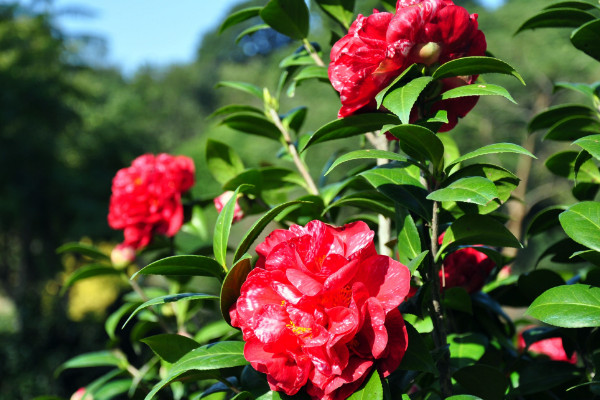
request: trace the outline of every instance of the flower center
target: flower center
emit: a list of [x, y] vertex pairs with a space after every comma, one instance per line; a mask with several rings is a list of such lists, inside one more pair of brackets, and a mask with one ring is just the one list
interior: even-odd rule
[[428, 66], [436, 63], [439, 59], [441, 52], [441, 47], [438, 43], [434, 42], [428, 42], [430, 43], [420, 44], [416, 45], [413, 50], [416, 56], [416, 62], [424, 64]]
[[295, 335], [300, 336], [308, 335], [309, 338], [312, 338], [312, 333], [311, 335], [312, 329], [310, 328], [296, 326], [294, 322], [290, 320], [286, 327], [290, 329]]
[[339, 290], [340, 291], [325, 293], [323, 300], [323, 304], [329, 307], [341, 306], [348, 307], [351, 301], [352, 293], [351, 287], [348, 285], [346, 285]]

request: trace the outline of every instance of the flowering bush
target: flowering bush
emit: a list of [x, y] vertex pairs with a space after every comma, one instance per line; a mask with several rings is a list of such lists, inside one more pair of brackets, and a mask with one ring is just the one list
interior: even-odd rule
[[194, 165], [191, 159], [181, 156], [176, 157], [166, 154], [161, 154], [157, 156], [146, 154], [135, 159], [130, 167], [119, 170], [113, 180], [108, 219], [109, 225], [114, 229], [123, 229], [125, 238], [124, 244], [137, 249], [147, 246], [155, 233], [172, 236], [177, 233], [183, 222], [183, 207], [181, 201], [181, 194], [191, 188], [194, 183]]
[[356, 222], [340, 228], [332, 227], [319, 221], [312, 221], [304, 227], [294, 225], [288, 230], [275, 230], [256, 248], [259, 255], [256, 267], [251, 271], [241, 289], [241, 295], [230, 311], [232, 324], [242, 329], [245, 342], [244, 355], [255, 369], [266, 374], [272, 390], [281, 390], [292, 396], [304, 386], [313, 399], [345, 399], [359, 387], [375, 366], [385, 377], [397, 368], [407, 347], [406, 329], [398, 307], [408, 293], [410, 274], [407, 268], [389, 257], [376, 254], [373, 240], [374, 234], [363, 222]]

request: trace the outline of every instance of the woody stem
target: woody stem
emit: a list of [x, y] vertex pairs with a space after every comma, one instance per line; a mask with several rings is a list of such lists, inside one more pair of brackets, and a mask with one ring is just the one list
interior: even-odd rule
[[322, 59], [321, 59], [312, 45], [307, 39], [303, 39], [302, 42], [304, 47], [315, 62], [318, 66], [324, 67], [326, 65], [325, 64]]

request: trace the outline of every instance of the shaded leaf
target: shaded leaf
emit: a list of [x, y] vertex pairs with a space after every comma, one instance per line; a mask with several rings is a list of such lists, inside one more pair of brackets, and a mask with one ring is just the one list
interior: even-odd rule
[[251, 112], [239, 112], [241, 113], [232, 114], [224, 118], [220, 123], [227, 126], [232, 129], [245, 133], [259, 136], [279, 141], [281, 133], [277, 127], [269, 120], [265, 117]]
[[544, 137], [544, 140], [567, 141], [572, 141], [583, 137], [589, 135], [600, 133], [600, 121], [593, 117], [581, 116], [573, 116], [561, 120], [553, 125], [548, 131]]
[[263, 7], [250, 7], [235, 12], [229, 15], [221, 25], [219, 28], [218, 33], [220, 34], [224, 31], [229, 28], [245, 21], [251, 18], [258, 16], [260, 11]]
[[408, 336], [408, 346], [406, 351], [398, 368], [402, 370], [407, 370], [422, 371], [434, 374], [437, 374], [437, 368], [425, 341], [417, 330], [409, 323], [405, 321], [406, 328]]
[[528, 131], [532, 133], [538, 130], [547, 129], [564, 119], [579, 116], [594, 116], [595, 114], [594, 110], [587, 106], [576, 104], [565, 104], [551, 107], [532, 118], [528, 125]]
[[224, 143], [208, 138], [206, 146], [206, 161], [209, 171], [218, 182], [222, 184], [226, 182], [244, 170], [244, 166], [242, 161], [233, 148]]
[[225, 272], [221, 264], [212, 258], [198, 255], [183, 255], [179, 256], [172, 256], [158, 260], [150, 264], [138, 271], [131, 277], [132, 279], [138, 274], [149, 275], [180, 276], [212, 276], [222, 280]]
[[304, 0], [271, 0], [263, 8], [260, 12], [260, 18], [275, 30], [293, 39], [300, 40], [308, 37], [309, 25], [309, 10]]
[[153, 352], [163, 360], [173, 364], [190, 351], [200, 346], [196, 341], [185, 336], [174, 334], [159, 334], [142, 339], [141, 341], [149, 346]]
[[518, 288], [524, 298], [531, 302], [545, 291], [553, 287], [564, 285], [565, 283], [564, 279], [555, 272], [547, 269], [539, 269], [520, 275], [518, 281]]
[[258, 31], [267, 29], [271, 29], [269, 25], [265, 24], [258, 24], [253, 26], [252, 26], [242, 31], [235, 39], [235, 43], [237, 44], [243, 37], [254, 33]]
[[588, 21], [594, 19], [593, 15], [585, 11], [575, 8], [552, 8], [550, 9], [542, 10], [535, 15], [524, 22], [515, 33], [516, 34], [525, 30], [541, 28], [557, 28], [578, 27]]
[[550, 229], [556, 226], [559, 226], [559, 221], [558, 216], [568, 207], [564, 206], [552, 206], [544, 209], [537, 213], [530, 222], [526, 230], [526, 237], [528, 237], [547, 232]]
[[390, 218], [395, 217], [395, 209], [392, 202], [384, 195], [376, 191], [360, 191], [362, 192], [357, 192], [341, 197], [329, 205], [323, 212], [323, 215], [333, 208], [347, 206], [360, 208], [376, 212]]
[[508, 389], [509, 382], [503, 372], [491, 366], [479, 364], [465, 367], [455, 372], [452, 376], [463, 388], [470, 393], [481, 397], [487, 400], [503, 400], [507, 387]]
[[77, 282], [81, 280], [89, 278], [98, 276], [113, 275], [122, 275], [123, 271], [115, 269], [114, 267], [100, 264], [90, 264], [79, 268], [69, 275], [65, 281], [62, 288], [61, 287], [60, 295], [63, 295], [67, 289]]
[[246, 278], [252, 269], [252, 266], [249, 258], [241, 258], [231, 269], [226, 276], [222, 285], [220, 295], [220, 307], [222, 315], [226, 322], [231, 325], [231, 321], [229, 313], [229, 309], [237, 300], [240, 295], [240, 290], [243, 283], [245, 282]]
[[349, 29], [351, 24], [353, 20], [354, 14], [355, 0], [316, 0], [317, 5], [328, 15], [334, 19], [338, 22], [347, 30]]
[[600, 61], [600, 19], [596, 19], [582, 25], [579, 29], [575, 30], [571, 35], [571, 41], [574, 46], [588, 55], [599, 61]]
[[92, 259], [97, 259], [103, 261], [110, 261], [110, 257], [102, 252], [98, 249], [92, 245], [88, 245], [76, 242], [72, 242], [64, 244], [57, 248], [56, 253], [59, 254], [70, 252], [77, 253], [83, 255]]
[[76, 368], [99, 367], [116, 367], [120, 369], [125, 369], [127, 365], [127, 362], [122, 355], [109, 351], [99, 351], [95, 352], [85, 353], [72, 358], [61, 365], [55, 372], [55, 376], [56, 376], [66, 369]]
[[524, 395], [542, 392], [560, 385], [573, 379], [578, 375], [575, 367], [567, 363], [552, 361], [537, 361], [537, 362], [529, 364], [522, 369], [519, 373], [518, 387], [517, 391], [520, 395]]

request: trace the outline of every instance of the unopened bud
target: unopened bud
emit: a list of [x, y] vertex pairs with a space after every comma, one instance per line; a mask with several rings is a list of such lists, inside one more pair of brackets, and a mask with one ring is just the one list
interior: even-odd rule
[[93, 400], [93, 397], [90, 393], [86, 393], [86, 389], [83, 387], [79, 389], [70, 397], [70, 400]]
[[416, 62], [424, 64], [428, 66], [432, 65], [438, 61], [441, 53], [441, 47], [438, 43], [434, 42], [431, 42], [423, 44], [419, 44], [414, 47], [413, 51], [416, 57]]
[[134, 261], [136, 256], [136, 252], [134, 248], [123, 243], [118, 245], [112, 250], [111, 255], [111, 261], [114, 267], [118, 269], [122, 269], [128, 266]]

